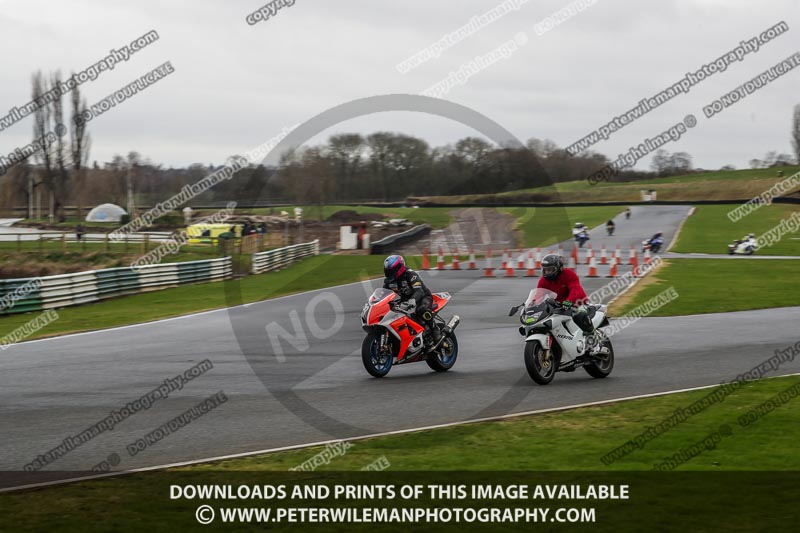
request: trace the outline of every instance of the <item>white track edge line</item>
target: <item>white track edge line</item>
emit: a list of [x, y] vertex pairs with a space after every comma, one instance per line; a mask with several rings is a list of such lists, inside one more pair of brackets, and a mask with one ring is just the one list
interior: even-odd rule
[[[80, 477], [5, 488], [0, 488], [0, 493], [28, 490], [124, 475], [189, 466], [255, 456], [327, 445], [345, 441], [358, 441], [387, 436], [400, 435], [472, 424], [499, 421], [514, 418], [565, 411], [614, 403], [696, 391], [722, 386], [724, 383], [714, 384], [604, 400], [551, 408], [481, 418], [377, 433], [352, 437], [344, 439], [335, 439], [280, 447], [254, 451], [158, 465], [123, 471], [105, 473]], [[759, 379], [772, 379], [796, 376], [800, 376], [800, 372], [766, 377]]]

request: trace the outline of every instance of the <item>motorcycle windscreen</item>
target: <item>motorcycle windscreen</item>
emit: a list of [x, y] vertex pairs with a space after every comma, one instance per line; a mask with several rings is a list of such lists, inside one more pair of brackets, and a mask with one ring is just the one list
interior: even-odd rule
[[390, 296], [398, 296], [394, 292], [388, 289], [384, 288], [379, 288], [375, 290], [369, 298], [369, 303], [372, 304], [376, 303]]
[[391, 301], [399, 297], [392, 291], [384, 288], [380, 288], [375, 290], [370, 297], [368, 302], [370, 309], [367, 318], [367, 325], [373, 325], [378, 324], [391, 309], [389, 305]]
[[536, 288], [531, 290], [525, 302], [525, 307], [528, 308], [539, 304], [544, 302], [549, 298], [555, 299], [557, 295], [555, 292], [548, 289], [542, 288]]

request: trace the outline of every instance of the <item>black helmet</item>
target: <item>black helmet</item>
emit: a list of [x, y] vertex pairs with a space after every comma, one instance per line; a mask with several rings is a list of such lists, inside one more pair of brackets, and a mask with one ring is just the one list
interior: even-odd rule
[[391, 255], [384, 260], [384, 272], [386, 277], [390, 280], [395, 280], [403, 274], [406, 270], [406, 266], [403, 257], [399, 255]]
[[558, 278], [564, 267], [563, 259], [561, 256], [554, 254], [548, 254], [542, 259], [541, 264], [542, 272], [545, 279], [552, 281]]

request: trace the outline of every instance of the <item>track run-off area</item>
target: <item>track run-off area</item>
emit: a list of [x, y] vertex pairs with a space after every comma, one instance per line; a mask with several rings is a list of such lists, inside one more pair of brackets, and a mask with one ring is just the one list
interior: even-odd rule
[[[448, 291], [454, 296], [442, 316], [460, 315], [458, 362], [449, 373], [434, 373], [424, 364], [397, 366], [384, 379], [372, 379], [361, 366], [360, 347], [364, 336], [358, 319], [365, 300], [381, 280], [366, 281], [161, 321], [21, 343], [0, 352], [0, 424], [5, 429], [0, 451], [1, 488], [88, 475], [102, 461], [117, 462], [111, 470], [128, 470], [497, 416], [719, 384], [731, 380], [769, 358], [774, 351], [795, 343], [800, 307], [661, 318], [643, 318], [614, 335], [615, 369], [609, 378], [595, 381], [584, 372], [562, 373], [547, 387], [535, 386], [525, 371], [517, 319], [508, 317], [508, 308], [523, 301], [538, 278], [512, 277], [483, 278], [481, 270], [424, 271], [423, 278], [433, 291]], [[621, 247], [623, 253], [659, 230], [669, 244], [691, 207], [685, 206], [635, 206], [630, 222], [617, 217], [617, 232], [609, 238], [601, 226], [591, 231], [593, 249]], [[213, 365], [156, 400], [42, 467], [35, 475], [22, 472], [27, 464], [151, 391], [207, 359]], [[227, 400], [202, 416], [132, 455], [130, 444], [220, 391]], [[586, 264], [578, 268], [587, 293], [609, 284], [608, 278], [586, 278]], [[783, 364], [775, 375], [800, 372], [800, 359]]]

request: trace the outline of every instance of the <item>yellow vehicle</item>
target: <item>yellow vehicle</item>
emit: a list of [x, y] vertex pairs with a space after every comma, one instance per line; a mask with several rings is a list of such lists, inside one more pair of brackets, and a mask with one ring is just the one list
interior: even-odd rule
[[240, 238], [243, 224], [209, 223], [198, 223], [187, 227], [188, 242], [191, 244], [213, 244], [217, 242], [220, 237], [231, 237], [232, 232], [234, 238]]

